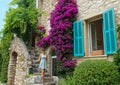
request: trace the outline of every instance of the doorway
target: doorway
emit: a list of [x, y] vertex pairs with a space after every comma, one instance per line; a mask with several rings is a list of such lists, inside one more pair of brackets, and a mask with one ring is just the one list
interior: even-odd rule
[[52, 75], [55, 76], [56, 76], [57, 68], [57, 54], [55, 50], [56, 49], [53, 49], [52, 54]]
[[17, 52], [13, 51], [11, 54], [9, 65], [9, 68], [8, 75], [9, 73], [8, 78], [8, 85], [14, 85], [15, 78], [16, 72], [16, 68], [17, 56], [18, 56]]

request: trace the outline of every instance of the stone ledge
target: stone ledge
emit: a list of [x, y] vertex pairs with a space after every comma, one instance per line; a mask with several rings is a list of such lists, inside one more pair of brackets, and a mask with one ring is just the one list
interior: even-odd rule
[[8, 85], [5, 83], [0, 83], [0, 85]]

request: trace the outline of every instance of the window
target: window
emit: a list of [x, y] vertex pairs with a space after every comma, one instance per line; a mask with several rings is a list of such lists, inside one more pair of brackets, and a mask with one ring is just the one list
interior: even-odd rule
[[101, 19], [90, 23], [91, 27], [91, 36], [92, 40], [91, 38], [92, 42], [92, 50], [99, 50], [104, 49], [103, 40], [103, 23], [102, 25], [103, 20]]
[[[79, 21], [75, 21], [73, 25], [74, 29], [74, 56], [84, 56], [84, 29], [87, 29], [88, 30], [86, 34], [85, 33], [85, 37], [87, 37], [86, 35], [90, 36], [87, 38], [86, 38], [88, 42], [89, 43], [85, 44], [87, 48], [88, 49], [90, 49], [86, 52], [89, 52], [88, 55], [98, 55], [111, 54], [116, 53], [117, 49], [117, 44], [116, 31], [115, 16], [114, 12], [114, 8], [112, 8], [108, 10], [103, 13], [103, 17], [102, 15], [101, 18], [99, 18], [93, 21], [88, 22], [87, 25], [90, 25], [87, 27], [88, 26], [83, 26], [83, 22], [85, 22], [81, 20]], [[94, 16], [93, 20], [95, 18]]]
[[87, 41], [91, 43], [89, 44], [90, 46], [89, 45], [90, 49], [89, 52], [91, 53], [88, 55], [103, 55], [104, 53], [104, 48], [103, 35], [103, 19], [99, 19], [94, 21], [93, 21], [89, 23], [89, 29], [88, 27], [89, 31], [89, 41]]

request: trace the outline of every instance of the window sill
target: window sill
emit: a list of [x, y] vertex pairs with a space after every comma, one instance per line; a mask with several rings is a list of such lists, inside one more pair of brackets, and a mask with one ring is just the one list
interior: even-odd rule
[[107, 55], [97, 55], [93, 56], [84, 56], [85, 59], [91, 59], [89, 58], [94, 59], [107, 59]]

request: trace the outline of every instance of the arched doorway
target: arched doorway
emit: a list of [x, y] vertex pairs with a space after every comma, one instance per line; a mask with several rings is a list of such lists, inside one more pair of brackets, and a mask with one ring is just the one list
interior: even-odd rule
[[28, 60], [30, 60], [30, 56], [28, 52], [28, 50], [25, 44], [20, 38], [16, 37], [14, 37], [14, 38], [11, 42], [10, 49], [9, 47], [10, 55], [10, 56], [8, 68], [8, 78], [7, 85], [25, 85], [26, 83], [26, 79], [29, 74], [29, 71]]
[[8, 77], [9, 81], [8, 79], [8, 85], [14, 85], [15, 76], [16, 72], [16, 68], [17, 56], [18, 56], [17, 52], [13, 51], [11, 54], [10, 60], [9, 62], [9, 66], [8, 70], [9, 68], [8, 73], [9, 74]]
[[51, 76], [55, 75], [54, 76], [56, 75], [56, 69], [57, 67], [56, 66], [57, 54], [53, 46], [51, 46], [47, 49], [48, 59], [48, 71]]

